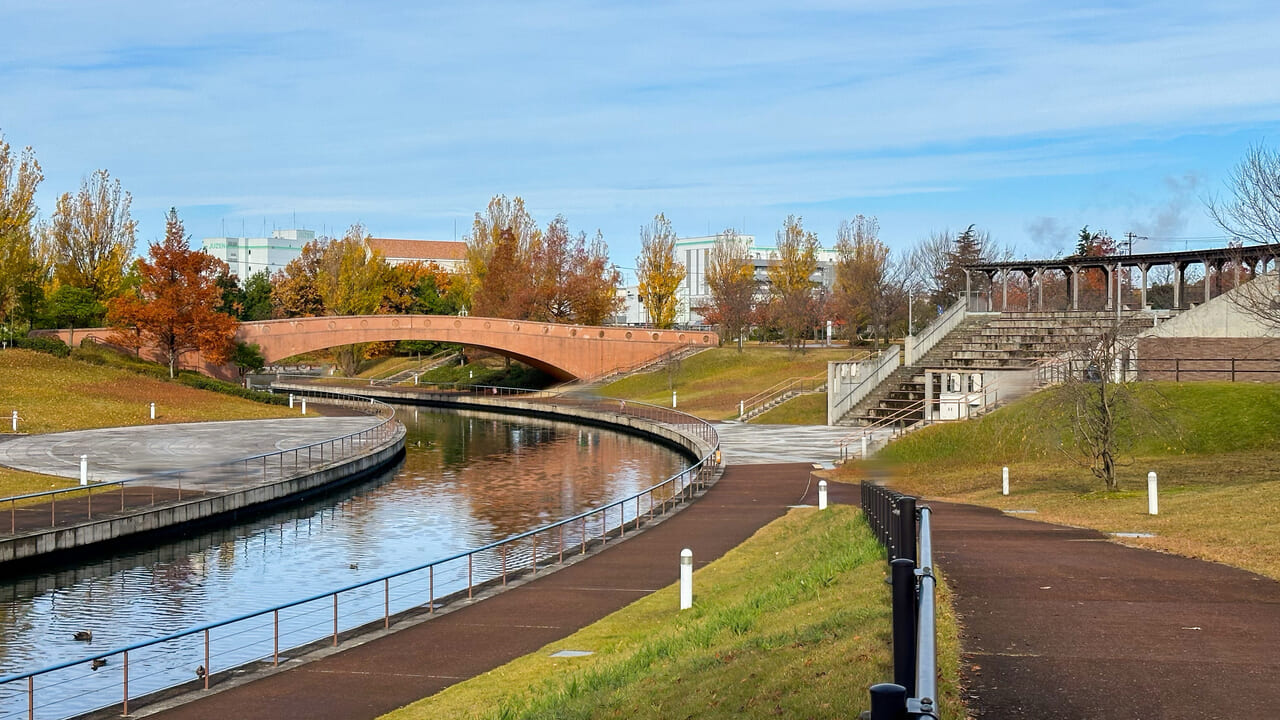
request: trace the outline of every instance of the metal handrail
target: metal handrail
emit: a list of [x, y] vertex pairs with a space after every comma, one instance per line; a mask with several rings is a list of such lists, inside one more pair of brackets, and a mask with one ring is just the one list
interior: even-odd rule
[[[337, 459], [340, 451], [344, 458], [354, 454], [355, 440], [365, 440], [372, 437], [379, 441], [387, 439], [389, 430], [396, 425], [394, 408], [378, 400], [340, 393], [323, 392], [317, 396], [324, 400], [335, 401], [360, 410], [369, 410], [381, 421], [372, 427], [288, 449], [280, 450], [187, 468], [153, 473], [117, 480], [99, 482], [0, 498], [0, 503], [9, 502], [11, 520], [10, 537], [19, 535], [16, 523], [17, 504], [48, 499], [51, 504], [49, 529], [58, 527], [56, 503], [58, 496], [69, 494], [86, 494], [91, 498], [94, 490], [106, 488], [120, 488], [121, 510], [125, 509], [124, 485], [145, 486], [149, 483], [177, 480], [177, 503], [182, 500], [181, 477], [207, 472], [216, 468], [245, 467], [245, 476], [259, 477], [258, 462], [262, 463], [261, 483], [268, 482], [268, 471], [271, 467], [271, 459], [278, 458], [276, 481], [284, 479], [284, 457], [294, 455], [293, 470], [298, 468], [301, 453], [308, 452], [307, 467], [312, 467], [311, 450], [318, 448], [322, 451], [318, 461], [325, 462], [324, 446], [333, 448], [327, 458], [329, 463]], [[157, 506], [153, 498], [148, 507]], [[349, 454], [345, 448], [349, 445], [353, 451]], [[33, 532], [44, 532], [43, 526]], [[92, 519], [92, 505], [90, 504], [90, 519]]]
[[871, 720], [938, 719], [940, 715], [937, 687], [936, 579], [933, 570], [931, 531], [931, 508], [917, 505], [917, 498], [899, 493], [880, 485], [863, 482], [860, 487], [863, 514], [876, 538], [886, 549], [891, 570], [892, 636], [894, 678], [892, 682], [873, 685], [870, 689], [871, 712], [863, 715]]
[[[649, 521], [684, 502], [706, 487], [719, 465], [719, 440], [713, 424], [699, 418], [660, 406], [593, 396], [580, 398], [564, 393], [551, 395], [552, 399], [598, 406], [616, 413], [677, 426], [694, 426], [696, 435], [706, 442], [707, 451], [691, 466], [646, 489], [588, 511], [466, 551], [303, 598], [223, 620], [208, 623], [27, 672], [0, 677], [0, 689], [25, 681], [25, 688], [16, 691], [27, 694], [30, 718], [35, 716], [35, 678], [118, 655], [123, 658], [124, 683], [114, 701], [74, 710], [73, 715], [122, 704], [124, 715], [129, 712], [129, 653], [194, 636], [203, 636], [205, 657], [198, 677], [207, 690], [212, 676], [270, 658], [274, 665], [279, 665], [280, 611], [329, 599], [333, 600], [332, 642], [336, 647], [340, 639], [338, 595], [382, 585], [385, 601], [381, 627], [389, 629], [392, 614], [390, 600], [391, 580], [426, 572], [429, 590], [426, 600], [396, 613], [419, 611], [425, 606], [427, 614], [434, 614], [439, 602], [461, 596], [461, 589], [440, 597], [435, 594], [435, 570], [443, 565], [467, 560], [466, 598], [471, 599], [476, 589], [528, 572], [536, 575], [540, 567], [563, 562], [566, 548], [585, 553], [588, 546], [608, 542], [611, 536], [624, 537], [628, 529], [639, 530], [647, 513]], [[243, 659], [215, 669], [210, 660], [210, 638], [214, 630], [268, 615], [274, 618], [274, 651], [267, 656]], [[476, 579], [476, 556], [497, 550], [501, 552], [501, 573]], [[520, 545], [532, 541], [532, 557], [519, 567], [508, 568], [508, 558], [519, 559]], [[538, 538], [558, 534], [558, 545], [548, 546], [540, 563]], [[180, 681], [144, 690], [143, 695], [185, 684]], [[327, 638], [328, 634], [308, 639], [293, 647], [305, 646]], [[579, 538], [567, 534], [572, 543], [566, 546], [566, 530], [580, 529]], [[628, 507], [634, 505], [634, 510], [628, 518]], [[641, 503], [647, 497], [647, 509]], [[599, 519], [598, 529], [592, 520]]]
[[930, 350], [966, 318], [969, 299], [965, 297], [957, 301], [930, 324], [921, 335], [912, 336], [912, 341], [909, 347], [905, 348], [905, 365], [914, 365]]

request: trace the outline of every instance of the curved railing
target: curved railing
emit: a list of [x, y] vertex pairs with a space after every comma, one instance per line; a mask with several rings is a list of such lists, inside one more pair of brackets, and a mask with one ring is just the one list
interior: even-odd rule
[[647, 404], [571, 394], [522, 393], [527, 397], [644, 419], [674, 427], [703, 440], [706, 452], [690, 467], [645, 490], [551, 524], [460, 553], [283, 604], [90, 655], [33, 671], [0, 677], [0, 718], [65, 718], [118, 705], [124, 715], [149, 701], [153, 693], [206, 689], [232, 676], [232, 671], [278, 666], [282, 651], [306, 651], [339, 644], [364, 632], [390, 628], [393, 622], [434, 614], [442, 605], [473, 599], [477, 592], [505, 586], [512, 578], [536, 574], [590, 548], [621, 538], [669, 512], [707, 486], [718, 466], [718, 435], [710, 423], [677, 411]]
[[[368, 412], [380, 420], [369, 428], [297, 447], [192, 468], [154, 473], [118, 480], [98, 482], [0, 499], [0, 511], [8, 510], [8, 524], [0, 520], [0, 530], [7, 526], [8, 536], [0, 532], [0, 539], [80, 524], [87, 521], [119, 516], [140, 510], [172, 504], [211, 494], [206, 488], [214, 487], [217, 494], [236, 491], [277, 481], [361, 454], [393, 437], [397, 431], [393, 408], [384, 402], [345, 393], [317, 392], [316, 396], [330, 404], [336, 404]], [[64, 502], [59, 515], [59, 499], [73, 500], [87, 497], [86, 504]]]

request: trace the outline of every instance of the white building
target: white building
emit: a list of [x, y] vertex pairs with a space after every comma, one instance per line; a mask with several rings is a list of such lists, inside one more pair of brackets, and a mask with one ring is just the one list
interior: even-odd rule
[[242, 284], [259, 271], [266, 270], [269, 275], [284, 269], [289, 262], [300, 256], [303, 245], [315, 239], [315, 231], [302, 229], [273, 230], [270, 238], [217, 237], [202, 239], [204, 251], [228, 264], [233, 275], [237, 276]]
[[[675, 322], [680, 325], [700, 325], [706, 321], [695, 309], [710, 303], [710, 289], [705, 280], [711, 252], [719, 235], [677, 238], [675, 245], [676, 260], [684, 266], [686, 275], [677, 291], [680, 303]], [[756, 279], [762, 293], [767, 293], [770, 283], [768, 270], [777, 260], [777, 247], [758, 246], [753, 235], [739, 235], [737, 240], [745, 245], [753, 262]], [[619, 295], [626, 298], [626, 308], [619, 315], [620, 321], [624, 316], [626, 324], [648, 324], [648, 315], [639, 299], [638, 286], [631, 285], [619, 290]], [[820, 248], [817, 253], [818, 267], [811, 279], [825, 288], [832, 288], [835, 278], [836, 252]]]

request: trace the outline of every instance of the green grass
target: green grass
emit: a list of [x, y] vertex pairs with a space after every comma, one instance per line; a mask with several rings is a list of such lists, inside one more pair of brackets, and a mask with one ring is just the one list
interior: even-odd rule
[[[648, 596], [561, 641], [383, 717], [393, 720], [440, 718], [852, 718], [868, 707], [866, 687], [891, 677], [889, 642], [890, 622], [884, 556], [854, 508], [834, 506], [825, 512], [797, 508], [695, 575], [695, 608], [678, 612], [678, 591], [674, 585]], [[965, 718], [955, 685], [959, 658], [955, 619], [948, 613], [941, 618], [943, 680], [940, 693], [945, 719]], [[579, 658], [550, 658], [550, 653], [563, 649], [591, 650], [596, 654]]]
[[[1110, 492], [1060, 444], [1070, 441], [1071, 417], [1064, 390], [1039, 392], [974, 421], [934, 425], [895, 441], [878, 454], [875, 463], [886, 465], [895, 487], [908, 493], [959, 500], [1005, 509], [1035, 509], [1037, 519], [1112, 532], [1154, 532], [1155, 538], [1124, 539], [1125, 543], [1221, 562], [1280, 579], [1280, 525], [1269, 520], [1280, 512], [1280, 385], [1237, 383], [1141, 383], [1134, 388], [1139, 403], [1130, 450], [1123, 455], [1118, 472], [1119, 492]], [[1147, 515], [1146, 478], [1148, 470], [1159, 474], [1160, 514]], [[1011, 495], [1000, 494], [1001, 466], [1010, 467]], [[836, 474], [840, 479], [855, 480], [864, 468], [854, 463]]]
[[747, 346], [742, 353], [731, 347], [710, 349], [683, 360], [673, 372], [663, 369], [627, 377], [602, 387], [599, 391], [601, 395], [645, 402], [670, 407], [672, 388], [678, 393], [678, 408], [713, 421], [737, 418], [739, 403], [783, 380], [793, 377], [811, 377], [825, 374], [828, 361], [850, 358], [851, 351], [847, 349], [810, 349], [803, 353], [789, 351], [785, 348], [769, 346]]
[[825, 425], [827, 418], [827, 394], [823, 392], [797, 396], [750, 420], [750, 422], [765, 424], [815, 425]]

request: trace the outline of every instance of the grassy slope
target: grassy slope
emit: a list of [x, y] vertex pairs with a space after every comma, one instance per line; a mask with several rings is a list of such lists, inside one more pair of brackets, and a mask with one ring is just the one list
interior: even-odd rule
[[[0, 352], [0, 413], [5, 414], [3, 430], [9, 431], [8, 414], [16, 408], [20, 417], [19, 429], [25, 433], [43, 433], [102, 427], [149, 424], [149, 402], [157, 403], [157, 423], [167, 423], [284, 417], [297, 414], [287, 408], [264, 404], [157, 380], [123, 370], [90, 364], [29, 351], [12, 349]], [[73, 481], [0, 468], [0, 497], [62, 487]]]
[[765, 424], [816, 425], [826, 425], [827, 399], [826, 392], [803, 395], [793, 398], [762, 414], [753, 418], [749, 422]]
[[[667, 718], [768, 717], [851, 718], [867, 707], [866, 687], [890, 677], [889, 613], [883, 554], [853, 507], [834, 507], [825, 513], [799, 508], [766, 527], [742, 545], [695, 574], [695, 609], [678, 613], [678, 590], [674, 585], [642, 599], [557, 643], [386, 716], [390, 720], [438, 718]], [[963, 718], [954, 678], [959, 659], [954, 618], [945, 616], [940, 626], [946, 642], [940, 664], [947, 676], [941, 692], [947, 719]], [[550, 653], [563, 649], [593, 650], [595, 655], [579, 658], [550, 658]]]
[[[810, 377], [826, 373], [827, 361], [849, 358], [849, 349], [810, 349], [804, 353], [792, 353], [781, 347], [748, 347], [741, 353], [730, 347], [710, 349], [682, 361], [675, 374], [673, 386], [678, 394], [679, 409], [708, 419], [719, 420], [737, 418], [739, 402], [789, 377]], [[627, 377], [602, 387], [599, 394], [669, 406], [671, 401], [668, 370], [661, 370]]]
[[[1121, 491], [1108, 494], [1088, 470], [1073, 463], [1058, 445], [1070, 441], [1070, 414], [1059, 391], [1041, 392], [973, 422], [938, 425], [915, 432], [881, 451], [879, 461], [892, 463], [896, 486], [908, 492], [947, 497], [1008, 509], [1035, 509], [1039, 519], [1113, 532], [1155, 532], [1156, 538], [1125, 540], [1133, 544], [1231, 564], [1280, 579], [1280, 524], [1268, 521], [1280, 507], [1280, 386], [1237, 383], [1151, 383], [1138, 386], [1138, 396], [1147, 410], [1136, 415], [1143, 428], [1119, 473]], [[1160, 477], [1160, 515], [1147, 515], [1146, 473], [1154, 469]], [[1011, 496], [1000, 495], [1000, 466], [1010, 466]], [[845, 478], [857, 473], [856, 466], [843, 470]]]

